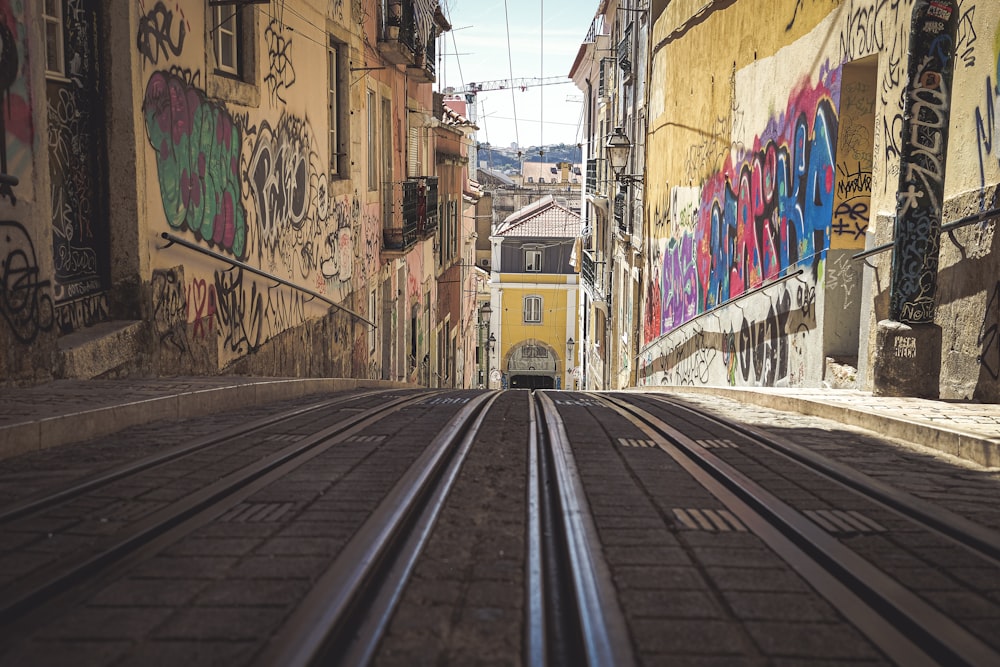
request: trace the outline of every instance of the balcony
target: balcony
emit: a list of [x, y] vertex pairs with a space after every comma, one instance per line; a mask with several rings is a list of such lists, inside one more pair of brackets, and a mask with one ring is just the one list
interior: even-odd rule
[[590, 296], [594, 303], [603, 307], [610, 305], [611, 297], [608, 282], [605, 278], [603, 269], [605, 261], [596, 261], [594, 251], [584, 249], [581, 256], [581, 277], [584, 288]]
[[438, 227], [438, 179], [434, 177], [423, 177], [390, 184], [386, 188], [386, 200], [384, 206], [383, 251], [388, 254], [405, 254], [420, 240], [427, 239], [434, 235]]
[[603, 194], [603, 188], [599, 183], [599, 179], [603, 174], [603, 160], [598, 158], [591, 158], [587, 160], [586, 170], [586, 194], [593, 195]]
[[393, 64], [405, 64], [412, 77], [422, 82], [431, 83], [436, 82], [436, 59], [435, 44], [439, 29], [439, 10], [430, 17], [431, 30], [425, 37], [419, 29], [420, 23], [418, 13], [426, 10], [414, 0], [383, 0], [383, 15], [379, 33], [378, 48], [385, 59]]
[[631, 235], [631, 228], [630, 221], [626, 205], [626, 196], [624, 192], [619, 192], [614, 199], [614, 217], [617, 227], [618, 234], [627, 241]]
[[421, 239], [425, 239], [434, 235], [438, 228], [439, 214], [438, 177], [425, 177], [420, 180], [417, 197], [418, 201], [417, 232]]
[[622, 38], [619, 43], [617, 49], [618, 65], [626, 76], [630, 76], [632, 72], [632, 24], [630, 23], [625, 29], [622, 34]]

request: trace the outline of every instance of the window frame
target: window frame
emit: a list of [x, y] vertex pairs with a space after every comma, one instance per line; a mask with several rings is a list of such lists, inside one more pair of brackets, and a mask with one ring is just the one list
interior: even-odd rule
[[[537, 248], [524, 248], [524, 262], [525, 272], [536, 273], [542, 273], [542, 268], [543, 254], [541, 249]], [[537, 265], [530, 262], [529, 257], [533, 257], [537, 258]], [[534, 266], [537, 268], [532, 268]]]
[[344, 157], [342, 127], [342, 102], [343, 98], [342, 89], [344, 84], [342, 72], [343, 67], [342, 56], [343, 44], [329, 35], [327, 49], [328, 87], [329, 159], [330, 178], [345, 178], [349, 175], [344, 173]]
[[[45, 73], [47, 77], [66, 78], [65, 47], [63, 7], [61, 0], [47, 0], [43, 5], [41, 13], [43, 22], [43, 35], [45, 51]], [[50, 56], [53, 56], [58, 69], [50, 69]], [[55, 55], [50, 50], [50, 45], [55, 47]], [[55, 11], [50, 15], [49, 10]], [[50, 36], [50, 29], [54, 32]]]
[[366, 92], [366, 112], [368, 147], [367, 156], [367, 188], [369, 192], [379, 191], [379, 162], [381, 154], [378, 129], [379, 123], [378, 117], [381, 109], [376, 92], [369, 87]]
[[524, 324], [541, 324], [543, 319], [543, 300], [541, 295], [527, 295], [523, 297], [522, 319]]
[[[212, 51], [214, 59], [214, 70], [216, 74], [242, 80], [244, 73], [242, 65], [243, 47], [242, 6], [235, 5], [217, 5], [211, 7], [212, 11], [211, 17], [212, 25], [211, 31], [213, 46]], [[226, 65], [223, 61], [225, 56], [222, 36], [228, 36], [231, 40], [232, 46], [231, 51], [232, 65]], [[224, 12], [232, 12], [229, 16]]]

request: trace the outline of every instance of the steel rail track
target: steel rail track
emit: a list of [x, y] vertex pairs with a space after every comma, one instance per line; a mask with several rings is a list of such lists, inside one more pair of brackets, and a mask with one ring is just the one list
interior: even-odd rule
[[0, 508], [0, 524], [6, 523], [110, 484], [128, 476], [154, 468], [196, 453], [254, 431], [278, 424], [312, 412], [326, 409], [391, 391], [387, 390], [377, 390], [333, 398], [268, 416], [195, 439], [181, 445], [73, 481], [70, 485], [55, 491], [46, 491]]
[[450, 420], [363, 524], [284, 625], [282, 630], [256, 659], [254, 665], [297, 667], [334, 664], [361, 665], [370, 662], [408, 581], [420, 552], [428, 539], [478, 431], [498, 393], [490, 392], [476, 396]]
[[949, 539], [979, 556], [1000, 566], [1000, 533], [953, 512], [869, 476], [849, 466], [828, 458], [781, 436], [707, 412], [703, 412], [667, 397], [649, 395], [649, 399], [706, 420], [726, 430], [750, 439], [757, 444], [777, 453], [839, 483], [869, 499]]
[[563, 421], [551, 397], [545, 392], [534, 392], [531, 416], [537, 435], [530, 444], [529, 499], [528, 608], [526, 662], [534, 667], [544, 665], [635, 665], [631, 639], [588, 504]]
[[264, 458], [238, 469], [195, 492], [156, 511], [109, 538], [100, 541], [84, 554], [70, 554], [17, 581], [0, 592], [0, 623], [11, 623], [33, 612], [59, 595], [99, 575], [107, 568], [148, 547], [155, 552], [229, 510], [247, 497], [334, 446], [392, 413], [427, 399], [427, 393], [414, 396], [395, 398], [315, 433]]
[[597, 399], [633, 423], [718, 499], [752, 531], [832, 604], [892, 660], [901, 665], [1000, 665], [1000, 654], [971, 633], [824, 531], [807, 517], [790, 506], [679, 431], [647, 411], [620, 398], [598, 395]]

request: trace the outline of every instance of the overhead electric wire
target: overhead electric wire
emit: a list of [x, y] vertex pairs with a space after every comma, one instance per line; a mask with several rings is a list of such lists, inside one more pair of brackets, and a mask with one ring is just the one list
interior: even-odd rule
[[[512, 59], [512, 53], [510, 36], [509, 17], [508, 4], [507, 0], [504, 0], [506, 35], [508, 57], [509, 73], [511, 79], [514, 79]], [[517, 116], [517, 108], [516, 99], [513, 88], [511, 94], [514, 119], [515, 142], [520, 146]]]
[[[539, 0], [540, 14], [540, 65], [539, 75], [542, 79], [545, 73], [544, 64], [544, 0]], [[544, 146], [544, 90], [539, 90], [540, 106], [540, 118], [539, 141], [539, 146]]]

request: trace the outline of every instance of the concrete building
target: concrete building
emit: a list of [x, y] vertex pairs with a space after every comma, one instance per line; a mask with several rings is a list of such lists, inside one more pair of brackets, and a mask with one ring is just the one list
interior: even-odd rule
[[[585, 40], [572, 74], [590, 101], [591, 137], [584, 226], [593, 235], [585, 251], [584, 286], [594, 304], [607, 296], [611, 320], [584, 334], [584, 348], [602, 344], [608, 383], [622, 382], [621, 360], [633, 353], [614, 322], [628, 323], [613, 301], [630, 301], [639, 320], [636, 385], [854, 386], [880, 393], [994, 400], [1000, 398], [997, 279], [1000, 257], [995, 238], [1000, 170], [995, 134], [1000, 13], [994, 5], [972, 1], [830, 2], [629, 3], [601, 1], [597, 13], [603, 27]], [[631, 194], [641, 178], [642, 238], [635, 254], [643, 263], [631, 266], [601, 226], [614, 205], [602, 185], [610, 181], [602, 152], [620, 124], [632, 147], [624, 172]], [[608, 82], [607, 63], [621, 82], [623, 59], [635, 56], [630, 68], [645, 80], [646, 92], [616, 84], [606, 99], [592, 92]], [[640, 278], [640, 292], [631, 299], [625, 267]], [[648, 43], [633, 51], [644, 23], [649, 29]], [[583, 308], [597, 320], [605, 313]]]
[[490, 288], [490, 332], [495, 340], [494, 349], [490, 351], [490, 388], [565, 388], [574, 386], [574, 350], [576, 342], [578, 276], [573, 256], [580, 229], [580, 216], [547, 196], [509, 216], [495, 230], [491, 238], [493, 254]]
[[[461, 318], [437, 308], [439, 279], [467, 250], [454, 246], [467, 203], [461, 152], [448, 147], [463, 129], [442, 125], [433, 103], [436, 37], [449, 28], [436, 0], [360, 0], [352, 3], [309, 0], [246, 4], [181, 0], [165, 3], [55, 1], [50, 3], [0, 1], [5, 93], [0, 149], [3, 283], [0, 287], [0, 383], [34, 382], [56, 377], [240, 373], [260, 375], [372, 377], [432, 384], [461, 364], [452, 342], [461, 332]], [[439, 223], [442, 208], [449, 228], [443, 245]], [[440, 247], [456, 251], [442, 259]]]

